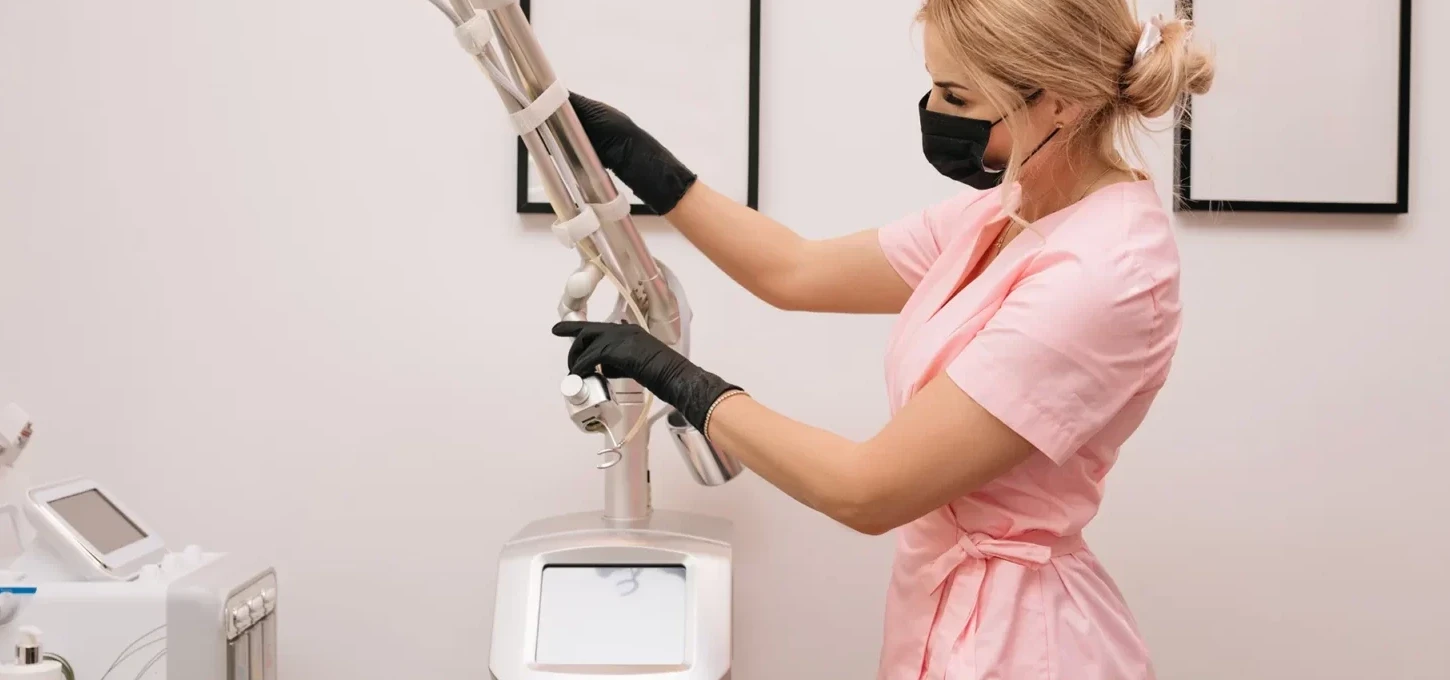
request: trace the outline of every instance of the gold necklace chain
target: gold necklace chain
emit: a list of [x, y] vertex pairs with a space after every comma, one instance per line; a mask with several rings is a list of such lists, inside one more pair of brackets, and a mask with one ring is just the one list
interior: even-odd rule
[[1003, 248], [1007, 239], [1007, 236], [1013, 225], [1010, 223], [1004, 227], [998, 237], [993, 247], [993, 255]]

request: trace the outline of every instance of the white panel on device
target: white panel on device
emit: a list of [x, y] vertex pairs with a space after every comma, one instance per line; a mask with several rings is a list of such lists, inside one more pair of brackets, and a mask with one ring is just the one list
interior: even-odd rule
[[86, 580], [128, 579], [138, 573], [143, 566], [159, 561], [165, 552], [164, 542], [150, 531], [94, 481], [82, 479], [31, 489], [28, 494], [30, 502], [27, 508], [38, 535], [62, 563], [78, 572], [77, 576]]
[[576, 680], [629, 677], [656, 680], [729, 680], [731, 671], [733, 583], [729, 523], [717, 518], [655, 509], [648, 518], [622, 527], [597, 512], [548, 517], [529, 524], [505, 544], [500, 555], [489, 666], [494, 680]]
[[643, 566], [613, 565], [603, 566], [557, 565], [543, 568], [541, 583], [536, 658], [537, 663], [555, 665], [620, 665], [633, 666], [680, 665], [685, 664], [687, 609], [686, 571], [683, 566]]

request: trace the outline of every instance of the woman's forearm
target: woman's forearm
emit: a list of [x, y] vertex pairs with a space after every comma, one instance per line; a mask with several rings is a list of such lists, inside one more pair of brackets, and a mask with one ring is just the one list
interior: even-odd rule
[[757, 297], [776, 307], [789, 308], [794, 306], [791, 281], [803, 264], [808, 241], [780, 223], [715, 191], [701, 181], [697, 181], [665, 218], [697, 248], [727, 275]]
[[866, 510], [869, 498], [859, 477], [861, 469], [856, 458], [860, 445], [836, 434], [801, 423], [765, 407], [743, 393], [725, 398], [716, 406], [708, 427], [711, 443], [738, 458], [747, 468], [801, 503], [858, 531], [871, 534], [884, 533], [890, 526], [879, 526]]
[[949, 376], [941, 375], [929, 382], [875, 436], [859, 443], [798, 422], [769, 409], [742, 393], [724, 397], [706, 417], [707, 436], [715, 445], [736, 457], [747, 467], [797, 500], [864, 534], [882, 534], [976, 490], [1030, 458], [1037, 449], [964, 392]]
[[846, 313], [892, 313], [899, 312], [912, 291], [886, 259], [874, 228], [822, 240], [805, 239], [775, 220], [720, 194], [698, 180], [665, 217], [696, 247], [735, 281], [766, 303], [785, 310]]

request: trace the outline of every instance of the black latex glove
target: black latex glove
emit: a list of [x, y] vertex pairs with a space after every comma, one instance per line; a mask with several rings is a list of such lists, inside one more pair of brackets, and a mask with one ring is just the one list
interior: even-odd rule
[[705, 433], [705, 421], [713, 404], [728, 392], [740, 389], [698, 366], [635, 324], [591, 322], [560, 322], [552, 328], [553, 335], [574, 338], [568, 357], [569, 372], [586, 378], [600, 372], [606, 378], [625, 378], [634, 380], [661, 400], [672, 406], [701, 433]]
[[610, 170], [642, 200], [660, 215], [670, 212], [698, 177], [687, 168], [661, 144], [624, 114], [611, 106], [571, 92], [570, 102], [603, 165]]

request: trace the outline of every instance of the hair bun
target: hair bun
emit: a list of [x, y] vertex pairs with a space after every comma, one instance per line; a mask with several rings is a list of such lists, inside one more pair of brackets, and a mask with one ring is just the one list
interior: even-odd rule
[[1185, 20], [1178, 18], [1161, 23], [1161, 42], [1131, 64], [1124, 76], [1122, 96], [1127, 105], [1146, 117], [1155, 118], [1168, 113], [1185, 95], [1205, 95], [1211, 88], [1215, 71], [1213, 57], [1202, 47], [1192, 44], [1190, 26]]

